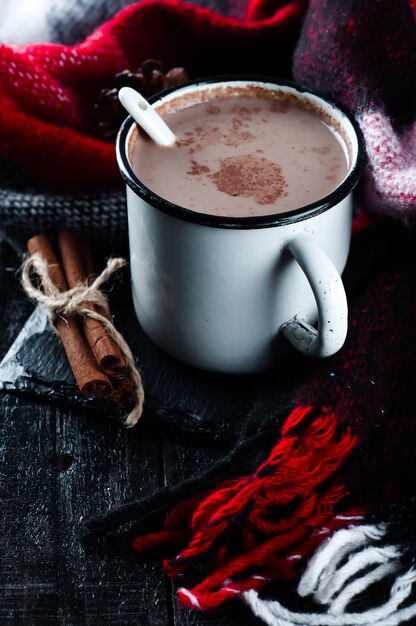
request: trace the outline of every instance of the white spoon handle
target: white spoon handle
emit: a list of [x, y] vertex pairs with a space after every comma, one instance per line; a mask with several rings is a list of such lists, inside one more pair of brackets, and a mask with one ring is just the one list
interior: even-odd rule
[[124, 107], [155, 143], [165, 147], [172, 146], [176, 141], [176, 137], [164, 121], [143, 96], [133, 89], [129, 87], [122, 87], [119, 91], [118, 96], [120, 101]]

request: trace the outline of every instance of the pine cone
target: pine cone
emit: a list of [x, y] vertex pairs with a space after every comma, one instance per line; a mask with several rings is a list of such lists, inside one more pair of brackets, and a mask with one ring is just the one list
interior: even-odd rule
[[101, 91], [94, 106], [99, 136], [107, 140], [113, 140], [116, 136], [119, 128], [126, 116], [126, 111], [119, 101], [118, 96], [119, 89], [125, 86], [133, 88], [147, 98], [165, 89], [184, 83], [189, 79], [185, 69], [180, 67], [174, 67], [164, 74], [162, 62], [150, 59], [143, 62], [140, 68], [135, 72], [124, 70], [116, 75], [111, 86]]

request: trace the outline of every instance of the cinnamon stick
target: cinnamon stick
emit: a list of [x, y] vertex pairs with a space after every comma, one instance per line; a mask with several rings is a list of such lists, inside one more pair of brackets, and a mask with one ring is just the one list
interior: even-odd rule
[[[99, 370], [93, 354], [80, 328], [78, 321], [72, 316], [67, 319], [58, 316], [55, 321], [55, 327], [60, 337], [73, 373], [80, 390], [84, 396], [95, 396], [99, 399], [106, 399], [112, 394], [112, 385], [108, 376]], [[48, 238], [43, 235], [38, 235], [27, 241], [27, 248], [31, 256], [37, 254], [46, 262], [50, 279], [59, 291], [65, 291], [69, 288], [66, 279]], [[47, 290], [45, 290], [46, 295], [51, 295]]]
[[[71, 289], [81, 282], [91, 284], [95, 278], [95, 272], [91, 249], [87, 237], [83, 234], [70, 229], [62, 229], [58, 235], [58, 246], [66, 279]], [[97, 362], [101, 369], [108, 375], [112, 377], [122, 377], [126, 375], [125, 360], [118, 347], [108, 335], [104, 326], [100, 321], [87, 317], [83, 321], [83, 327], [86, 338]], [[85, 308], [95, 311], [108, 318], [105, 309], [87, 301]]]
[[131, 401], [132, 397], [133, 388], [131, 379], [127, 375], [124, 377], [120, 377], [112, 379], [113, 387], [113, 393], [111, 399], [114, 403], [121, 406], [125, 406]]

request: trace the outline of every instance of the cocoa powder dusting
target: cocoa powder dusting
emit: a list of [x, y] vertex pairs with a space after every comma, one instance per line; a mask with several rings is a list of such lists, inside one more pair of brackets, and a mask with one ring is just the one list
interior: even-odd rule
[[338, 129], [335, 123], [327, 127], [326, 117], [313, 107], [298, 106], [298, 99], [287, 96], [270, 97], [270, 93], [237, 88], [231, 92], [222, 90], [199, 93], [197, 103], [192, 93], [174, 100], [175, 108], [166, 103], [158, 111], [169, 117], [168, 124], [179, 138], [174, 151], [161, 148], [151, 142], [136, 141], [134, 154], [129, 153], [136, 174], [152, 191], [178, 205], [197, 212], [234, 217], [243, 217], [271, 215], [293, 210], [324, 197], [335, 188], [346, 175], [348, 164], [343, 148], [332, 131]]
[[323, 146], [319, 147], [316, 147], [312, 148], [312, 151], [320, 155], [328, 155], [331, 150], [329, 146]]
[[228, 146], [237, 147], [243, 143], [249, 142], [255, 139], [254, 135], [248, 131], [240, 130], [242, 131], [235, 131], [232, 135], [228, 136], [224, 135], [223, 143]]
[[193, 175], [198, 175], [205, 174], [210, 172], [210, 168], [197, 162], [195, 159], [191, 160], [191, 169], [187, 171], [188, 174]]
[[282, 173], [281, 167], [276, 163], [263, 157], [258, 157], [251, 154], [230, 157], [220, 160], [220, 168], [209, 176], [219, 190], [231, 196], [253, 197], [258, 204], [263, 205], [274, 203], [281, 197], [286, 194], [286, 189], [287, 185]]

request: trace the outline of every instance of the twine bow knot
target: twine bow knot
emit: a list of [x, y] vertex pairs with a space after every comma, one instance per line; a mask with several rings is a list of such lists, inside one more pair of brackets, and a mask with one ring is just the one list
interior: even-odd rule
[[[95, 317], [90, 315], [91, 311], [84, 306], [87, 302], [95, 305], [105, 310], [108, 317], [110, 313], [107, 297], [101, 290], [102, 287], [114, 273], [126, 265], [126, 261], [121, 258], [109, 259], [105, 268], [94, 280], [91, 284], [80, 284], [63, 292], [58, 289], [50, 278], [46, 262], [40, 256], [34, 255], [25, 260], [22, 271], [22, 283], [26, 292], [31, 298], [44, 305], [47, 310], [49, 319], [52, 326], [57, 316], [67, 317], [77, 315]], [[40, 278], [43, 290], [33, 284], [31, 277], [32, 271]]]
[[[58, 316], [64, 318], [72, 316], [89, 317], [102, 323], [109, 336], [119, 348], [126, 363], [126, 370], [133, 383], [133, 390], [135, 401], [133, 408], [123, 421], [126, 427], [131, 427], [135, 425], [143, 412], [144, 398], [143, 384], [130, 349], [124, 338], [116, 329], [110, 320], [110, 312], [107, 297], [100, 289], [115, 272], [126, 265], [126, 261], [121, 258], [115, 258], [109, 259], [105, 268], [90, 284], [79, 284], [72, 288], [61, 292], [54, 284], [49, 275], [47, 262], [35, 253], [22, 264], [22, 286], [29, 297], [46, 308], [49, 320], [53, 328]], [[31, 277], [35, 274], [40, 279], [41, 287], [34, 284]], [[105, 311], [106, 316], [98, 312], [94, 307]]]

